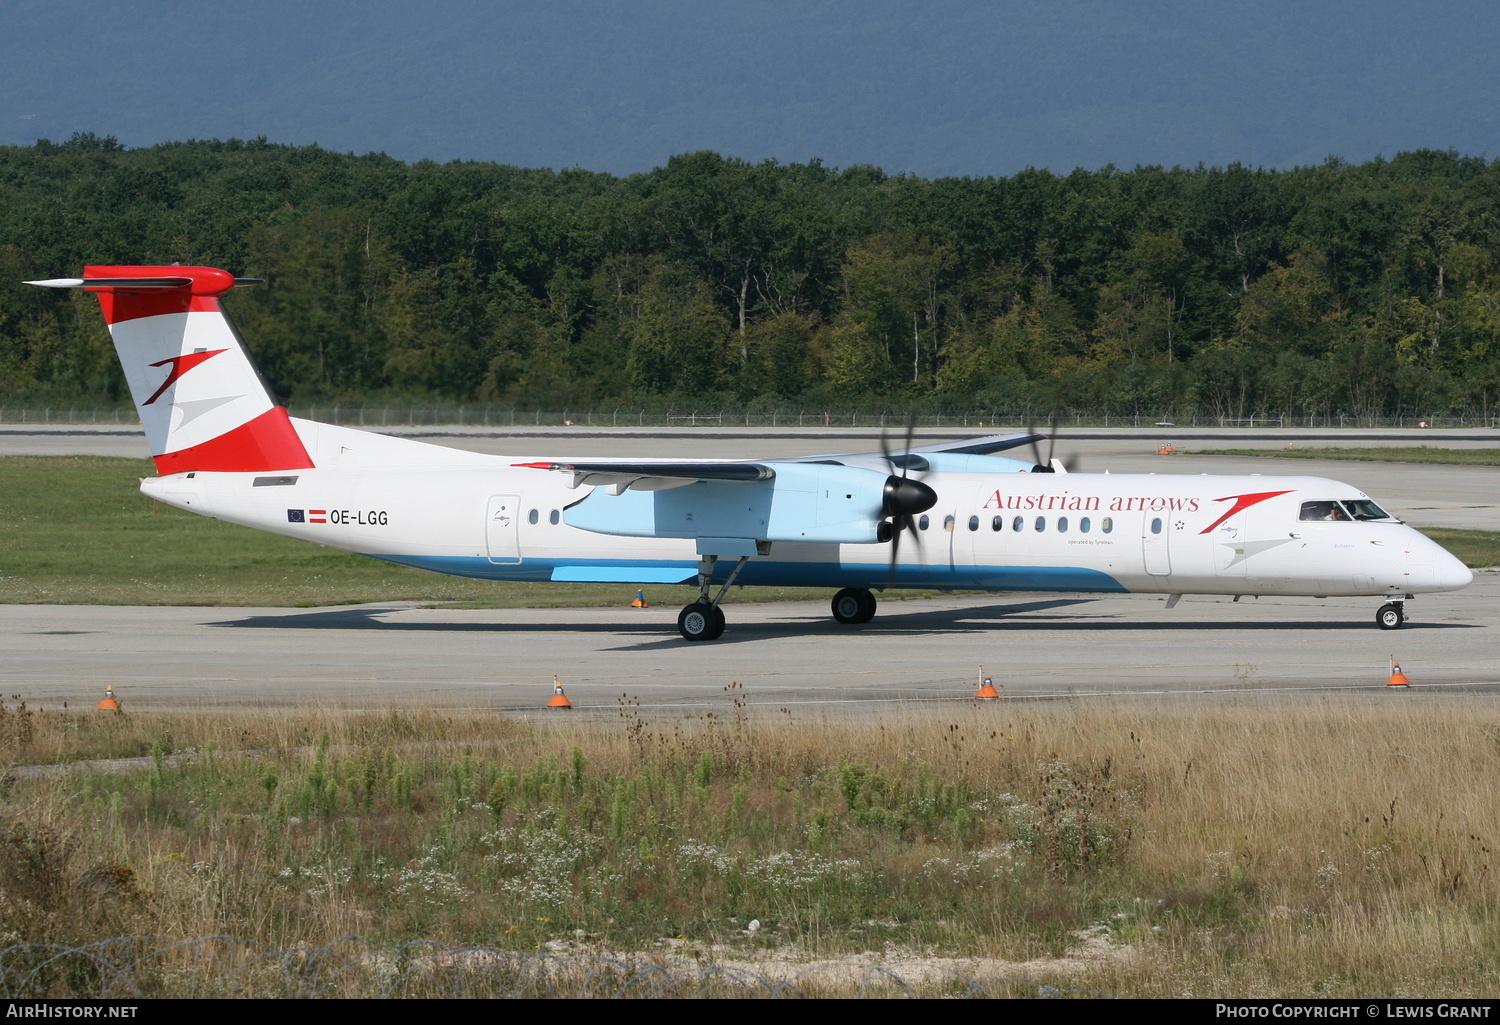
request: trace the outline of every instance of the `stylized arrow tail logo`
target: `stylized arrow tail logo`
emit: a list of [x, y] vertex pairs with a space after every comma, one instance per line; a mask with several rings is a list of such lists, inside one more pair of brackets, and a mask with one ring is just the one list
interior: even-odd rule
[[171, 366], [167, 378], [153, 394], [141, 405], [148, 406], [152, 404], [185, 373], [212, 357], [228, 350], [226, 349], [215, 350], [185, 354], [148, 364], [152, 367]]

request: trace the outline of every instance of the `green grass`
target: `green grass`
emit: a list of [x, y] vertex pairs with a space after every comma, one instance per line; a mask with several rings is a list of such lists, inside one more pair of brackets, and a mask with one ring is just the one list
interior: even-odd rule
[[[154, 474], [150, 461], [86, 456], [0, 458], [0, 521], [6, 528], [0, 544], [0, 602], [26, 604], [230, 605], [291, 607], [385, 601], [456, 602], [479, 608], [562, 607], [628, 605], [638, 588], [627, 584], [537, 583], [468, 580], [402, 567], [238, 526], [158, 504], [140, 494], [137, 479]], [[826, 599], [831, 589], [748, 587], [734, 593], [734, 601]], [[659, 586], [646, 588], [649, 602], [683, 604], [693, 597], [690, 588]]]
[[1500, 447], [1479, 449], [1447, 449], [1424, 446], [1378, 447], [1360, 448], [1326, 447], [1262, 449], [1208, 449], [1192, 450], [1192, 454], [1362, 461], [1376, 461], [1495, 466], [1500, 464]]
[[[637, 591], [632, 585], [478, 581], [424, 572], [273, 535], [153, 503], [138, 492], [138, 478], [153, 472], [148, 461], [85, 456], [0, 458], [0, 520], [7, 528], [0, 543], [0, 602], [22, 604], [210, 605], [294, 607], [388, 601], [442, 602], [477, 608], [626, 606]], [[1434, 528], [1424, 531], [1473, 568], [1500, 565], [1500, 533]], [[746, 587], [735, 592], [733, 601], [823, 600], [830, 592], [824, 588]], [[690, 588], [658, 586], [646, 588], [649, 602], [671, 605], [690, 600]]]

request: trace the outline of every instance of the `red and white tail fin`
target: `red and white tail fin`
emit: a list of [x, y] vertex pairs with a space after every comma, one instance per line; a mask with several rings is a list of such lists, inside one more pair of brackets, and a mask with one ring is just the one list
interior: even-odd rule
[[28, 282], [40, 286], [81, 288], [96, 293], [135, 402], [159, 473], [167, 474], [185, 471], [265, 471], [310, 468], [314, 465], [283, 406], [276, 404], [219, 299], [238, 282], [230, 273], [212, 268], [172, 266], [91, 266], [84, 269], [84, 278]]

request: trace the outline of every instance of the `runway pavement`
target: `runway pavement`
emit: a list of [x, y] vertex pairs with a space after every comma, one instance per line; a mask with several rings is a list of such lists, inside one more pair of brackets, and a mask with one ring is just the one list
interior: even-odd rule
[[[653, 609], [459, 610], [392, 604], [311, 609], [0, 606], [0, 688], [34, 706], [92, 706], [111, 683], [129, 708], [290, 707], [316, 701], [363, 708], [403, 702], [542, 715], [548, 697], [555, 674], [577, 707], [573, 717], [614, 716], [621, 696], [676, 715], [729, 709], [728, 683], [741, 683], [753, 710], [800, 715], [966, 702], [976, 689], [981, 664], [1011, 701], [1169, 695], [1317, 694], [1376, 700], [1411, 700], [1500, 689], [1500, 573], [1485, 572], [1465, 591], [1419, 597], [1408, 604], [1408, 626], [1393, 633], [1374, 629], [1375, 598], [1242, 600], [1189, 596], [1169, 612], [1161, 596], [982, 595], [884, 601], [875, 622], [854, 628], [834, 624], [824, 603], [726, 604], [728, 627], [720, 642], [689, 645], [676, 634], [675, 616], [688, 591], [648, 588]], [[1180, 449], [1375, 444], [1500, 445], [1496, 432], [1086, 431], [1064, 435], [1058, 454], [1077, 453], [1085, 471], [1300, 474], [1333, 477], [1357, 485], [1409, 522], [1494, 530], [1500, 522], [1500, 475], [1495, 468], [1154, 454], [1164, 440]], [[553, 429], [480, 433], [410, 432], [437, 442], [507, 454], [750, 457], [878, 449], [878, 432], [687, 429], [607, 432]], [[144, 457], [145, 447], [133, 430], [0, 426], [0, 454], [81, 452]], [[1390, 693], [1384, 686], [1391, 653], [1414, 681], [1410, 692]], [[923, 431], [923, 441], [965, 433]]]
[[[690, 645], [678, 637], [674, 621], [681, 595], [659, 588], [664, 604], [648, 609], [459, 610], [387, 604], [311, 609], [0, 606], [0, 687], [35, 706], [92, 706], [110, 683], [130, 708], [285, 707], [316, 701], [362, 708], [410, 702], [445, 708], [485, 708], [541, 714], [556, 674], [581, 715], [614, 715], [624, 694], [646, 706], [690, 714], [730, 708], [725, 686], [738, 681], [754, 710], [808, 714], [933, 702], [964, 703], [975, 693], [982, 665], [1010, 700], [1203, 694], [1332, 694], [1394, 701], [1500, 689], [1500, 573], [1486, 572], [1467, 591], [1421, 597], [1407, 604], [1411, 619], [1399, 632], [1378, 631], [1372, 620], [1378, 599], [1231, 599], [1190, 596], [1168, 611], [1161, 597], [1034, 595], [942, 596], [884, 602], [875, 621], [856, 628], [834, 624], [824, 603], [727, 604], [728, 627], [720, 642]], [[1387, 657], [1394, 653], [1414, 683], [1404, 695], [1386, 693]]]

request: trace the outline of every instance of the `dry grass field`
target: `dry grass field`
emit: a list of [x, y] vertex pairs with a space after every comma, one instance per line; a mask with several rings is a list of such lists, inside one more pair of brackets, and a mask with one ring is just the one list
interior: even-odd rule
[[[987, 977], [1019, 977], [1119, 996], [1492, 995], [1500, 991], [1500, 936], [1494, 851], [1500, 842], [1500, 722], [1489, 699], [1398, 693], [1309, 700], [1244, 696], [1167, 704], [988, 704], [828, 722], [747, 711], [742, 692], [726, 688], [722, 714], [654, 720], [623, 696], [613, 722], [513, 721], [493, 715], [448, 716], [416, 711], [162, 714], [24, 708], [13, 696], [0, 713], [0, 755], [9, 767], [0, 830], [0, 937], [5, 943], [76, 944], [123, 934], [187, 939], [225, 933], [285, 949], [359, 935], [390, 944], [413, 939], [786, 972], [819, 960], [842, 959]], [[156, 995], [214, 992], [214, 961], [196, 954], [192, 965], [167, 966], [148, 984]], [[42, 974], [51, 993], [87, 990], [89, 981]]]

